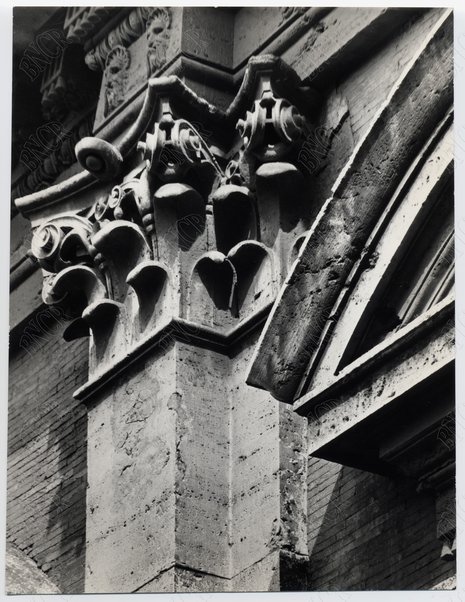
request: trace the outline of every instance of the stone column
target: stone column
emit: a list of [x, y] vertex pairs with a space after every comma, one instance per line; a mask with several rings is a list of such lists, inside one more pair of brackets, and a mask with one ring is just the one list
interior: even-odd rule
[[200, 347], [182, 340], [188, 336], [179, 331], [159, 341], [160, 345], [135, 362], [102, 388], [95, 390], [84, 387], [78, 394], [88, 404], [88, 473], [86, 567], [86, 592], [227, 591], [270, 591], [282, 589], [286, 582], [293, 589], [304, 588], [306, 551], [305, 475], [306, 463], [303, 425], [295, 414], [264, 392], [250, 389], [243, 381], [244, 370], [251, 353], [250, 341], [232, 360], [223, 353]]
[[[47, 194], [83, 199], [79, 186], [90, 187], [95, 177], [93, 205], [84, 215], [68, 211], [41, 219], [31, 245], [44, 273], [44, 302], [64, 305], [73, 320], [64, 332], [67, 340], [89, 335], [89, 380], [74, 396], [88, 405], [88, 469], [86, 573], [86, 592], [220, 591], [306, 589], [306, 433], [303, 419], [263, 392], [246, 385], [247, 369], [261, 328], [278, 291], [303, 230], [301, 204], [296, 201], [296, 190], [304, 186], [304, 177], [294, 165], [308, 125], [308, 88], [302, 88], [296, 74], [279, 60], [268, 56], [251, 60], [244, 84], [227, 113], [208, 105], [177, 78], [151, 79], [143, 107], [129, 134], [117, 146], [96, 138], [84, 138], [76, 147], [76, 155], [86, 172]], [[206, 139], [195, 123], [206, 123], [210, 138]]]

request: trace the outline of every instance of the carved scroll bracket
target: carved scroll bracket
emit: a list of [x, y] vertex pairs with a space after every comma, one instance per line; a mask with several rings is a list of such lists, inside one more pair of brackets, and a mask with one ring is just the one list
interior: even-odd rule
[[237, 128], [242, 138], [245, 151], [253, 153], [259, 161], [266, 162], [279, 160], [289, 154], [295, 146], [305, 135], [308, 129], [305, 119], [296, 107], [283, 98], [277, 98], [274, 93], [271, 81], [269, 76], [263, 76], [260, 82], [258, 93], [258, 99], [254, 102], [252, 110], [247, 112], [245, 118], [238, 121]]

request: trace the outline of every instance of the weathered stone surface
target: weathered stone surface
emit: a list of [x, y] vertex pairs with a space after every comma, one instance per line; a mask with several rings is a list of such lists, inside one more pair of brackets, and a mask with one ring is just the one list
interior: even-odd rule
[[[437, 294], [437, 280], [452, 267], [450, 252], [445, 261], [446, 267], [442, 269], [439, 263], [424, 273], [432, 273], [432, 278], [425, 277], [418, 289], [409, 287], [408, 281], [401, 289], [408, 301], [396, 306], [396, 296], [389, 283], [399, 278], [399, 268], [407, 277], [407, 267], [418, 262], [412, 238], [421, 223], [423, 234], [421, 238], [426, 246], [420, 252], [427, 262], [430, 248], [433, 257], [438, 254], [451, 235], [452, 208], [453, 200], [450, 194], [452, 132], [450, 114], [439, 126], [413, 163], [389, 204], [390, 210], [383, 214], [376, 228], [381, 234], [380, 238], [372, 236], [365, 248], [361, 259], [356, 263], [351, 276], [352, 283], [340, 297], [334, 312], [340, 317], [332, 329], [320, 343], [317, 358], [309, 363], [305, 379], [312, 389], [329, 386], [335, 373], [369, 349], [357, 347], [356, 342], [369, 327], [370, 316], [387, 292], [390, 298], [389, 305], [399, 313], [395, 327], [406, 324], [422, 310], [431, 309], [423, 299], [438, 301], [442, 300]], [[386, 328], [382, 331], [385, 339], [393, 331], [386, 320]], [[393, 246], [391, 240], [395, 236], [399, 237], [399, 245]], [[380, 343], [379, 336], [373, 343]]]
[[[438, 373], [454, 361], [454, 345], [453, 326], [450, 320], [453, 303], [449, 302], [440, 304], [431, 312], [422, 319], [416, 320], [390, 341], [396, 360], [386, 367], [373, 369], [373, 375], [360, 387], [360, 379], [353, 389], [347, 386], [347, 393], [338, 392], [336, 387], [325, 390], [324, 398], [319, 397], [316, 390], [312, 395], [316, 407], [321, 400], [317, 419], [309, 422], [310, 451], [314, 451], [350, 428], [395, 399], [401, 398], [416, 385]], [[337, 381], [348, 380], [348, 370], [340, 372]], [[357, 372], [357, 368], [361, 366], [363, 362], [355, 362], [348, 368], [353, 372]], [[295, 405], [303, 410], [306, 401], [305, 396]], [[374, 358], [377, 352], [382, 353], [385, 349], [374, 348], [371, 354]], [[434, 328], [432, 337], [427, 331], [427, 327]], [[425, 336], [420, 336], [424, 326]], [[405, 344], [396, 346], [397, 341]], [[310, 416], [312, 410], [307, 406]], [[417, 327], [420, 335], [414, 331]]]
[[422, 9], [402, 9], [387, 10], [383, 8], [364, 8], [356, 11], [343, 7], [334, 9], [311, 27], [307, 33], [285, 50], [284, 55], [295, 67], [300, 76], [319, 88], [331, 85], [333, 80], [341, 80], [344, 73], [352, 67], [357, 64], [357, 58], [360, 52], [367, 52], [368, 47], [375, 49], [389, 36], [391, 32], [409, 22]]
[[175, 431], [176, 400], [174, 350], [172, 346], [163, 357], [117, 382], [104, 397], [94, 401], [94, 407], [89, 410], [88, 427], [89, 448], [88, 453], [89, 475], [86, 566], [86, 592], [129, 592], [137, 590], [163, 570], [168, 569], [174, 557], [175, 493], [176, 448]]
[[[263, 392], [249, 389], [240, 376], [250, 357], [250, 343], [234, 358], [179, 342], [167, 341], [167, 346], [160, 354], [135, 365], [131, 373], [118, 379], [103, 392], [89, 399], [89, 469], [87, 566], [86, 591], [163, 591], [170, 581], [170, 567], [185, 567], [185, 572], [174, 571], [176, 591], [234, 590], [236, 581], [246, 583], [253, 589], [268, 588], [267, 578], [252, 567], [272, 554], [280, 554], [283, 549], [306, 559], [305, 519], [306, 515], [305, 475], [306, 465], [304, 421]], [[109, 549], [113, 560], [108, 560]]]
[[[353, 155], [335, 184], [332, 197], [326, 202], [303, 245], [298, 260], [289, 274], [262, 335], [249, 378], [249, 383], [267, 388], [279, 399], [291, 403], [305, 371], [309, 353], [320, 339], [322, 328], [331, 314], [332, 307], [354, 261], [359, 255], [375, 223], [405, 171], [428, 135], [444, 115], [452, 100], [452, 57], [449, 38], [452, 22], [450, 15], [446, 15], [439, 22], [400, 80], [374, 121], [370, 130], [356, 148]], [[418, 103], [416, 112], [411, 111], [411, 103]], [[295, 327], [289, 330], [289, 322], [295, 322]]]
[[[351, 313], [354, 330], [348, 343], [332, 326], [339, 312], [328, 313], [339, 293], [357, 304], [354, 283], [360, 273], [379, 275], [394, 262], [375, 253], [365, 264], [366, 240], [377, 239], [382, 211], [391, 212], [397, 183], [422, 169], [414, 157], [451, 102], [450, 29], [443, 9], [217, 8], [179, 7], [109, 9], [107, 29], [95, 36], [103, 11], [77, 8], [67, 10], [66, 29], [85, 49], [88, 64], [103, 76], [93, 135], [78, 145], [77, 155], [84, 172], [66, 155], [66, 168], [52, 156], [48, 182], [60, 174], [60, 183], [17, 202], [35, 229], [33, 251], [44, 272], [46, 310], [76, 318], [65, 331], [66, 340], [90, 336], [90, 379], [75, 393], [89, 412], [71, 422], [69, 388], [82, 384], [85, 346], [74, 343], [65, 365], [66, 348], [44, 342], [41, 348], [55, 351], [49, 367], [41, 354], [22, 383], [15, 371], [13, 381], [9, 514], [10, 534], [66, 591], [115, 592], [269, 591], [434, 586], [453, 574], [455, 518], [443, 517], [453, 496], [452, 427], [437, 420], [453, 418], [452, 395], [441, 390], [441, 404], [432, 403], [453, 362], [452, 322], [430, 313], [374, 350], [357, 363], [357, 312]], [[278, 328], [261, 341], [260, 383], [288, 403], [304, 393], [294, 408], [245, 383], [259, 332], [290, 268], [294, 269], [277, 301]], [[26, 267], [15, 278], [14, 304], [25, 293], [33, 301], [38, 276], [22, 258], [25, 245], [16, 244], [15, 261]], [[389, 479], [316, 460], [308, 452], [381, 473], [387, 464], [421, 483]], [[438, 188], [445, 178], [423, 173], [412, 193]], [[63, 424], [46, 413], [64, 394]], [[16, 336], [31, 309], [18, 302]], [[333, 333], [337, 352], [319, 362]], [[12, 356], [14, 365], [22, 362], [15, 337]], [[392, 419], [397, 411], [406, 419], [401, 429]], [[338, 353], [356, 360], [349, 371]], [[402, 231], [392, 221], [389, 241]], [[17, 219], [16, 240], [25, 233]], [[89, 418], [86, 459], [85, 421]], [[86, 513], [87, 542], [82, 541]], [[51, 326], [39, 313], [45, 331]]]
[[[43, 298], [46, 304], [63, 306], [74, 319], [64, 334], [67, 340], [90, 335], [90, 375], [94, 380], [114, 372], [167, 328], [174, 329], [187, 317], [190, 330], [214, 328], [227, 337], [248, 321], [257, 321], [273, 300], [287, 269], [292, 245], [305, 228], [302, 222], [305, 213], [302, 192], [306, 178], [296, 165], [304, 134], [309, 131], [315, 98], [290, 67], [271, 55], [251, 58], [242, 86], [226, 112], [204, 102], [177, 77], [150, 79], [145, 102], [130, 131], [114, 145], [99, 138], [85, 137], [76, 147], [76, 156], [86, 172], [48, 190], [46, 198], [52, 205], [82, 191], [91, 175], [99, 193], [84, 217], [71, 211], [44, 217], [41, 194], [17, 201], [22, 210], [39, 213], [31, 250], [44, 272]], [[122, 177], [123, 164], [136, 144], [141, 156], [130, 173]], [[195, 120], [207, 117], [213, 118], [213, 132], [205, 133]], [[241, 225], [234, 238], [229, 236], [231, 213]], [[292, 206], [284, 201], [289, 192], [296, 198]], [[112, 186], [108, 195], [97, 183]], [[237, 141], [232, 134], [236, 124], [240, 135]], [[226, 152], [233, 156], [225, 168]], [[229, 141], [220, 125], [229, 129]], [[213, 143], [213, 139], [223, 146], [224, 152]]]

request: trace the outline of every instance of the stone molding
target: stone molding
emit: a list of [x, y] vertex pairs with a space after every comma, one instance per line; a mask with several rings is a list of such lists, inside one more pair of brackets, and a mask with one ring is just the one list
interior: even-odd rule
[[[93, 114], [86, 114], [79, 119], [77, 123], [71, 123], [62, 129], [61, 135], [51, 142], [49, 148], [38, 147], [30, 152], [30, 170], [17, 179], [12, 189], [12, 196], [13, 200], [20, 198], [44, 189], [44, 184], [48, 185], [55, 181], [63, 171], [76, 163], [74, 148], [82, 137], [88, 136], [92, 133], [93, 119]], [[51, 128], [48, 123], [43, 128]]]
[[89, 38], [102, 28], [102, 26], [112, 15], [112, 10], [107, 7], [68, 7], [67, 10], [64, 23], [64, 29], [67, 39], [72, 43], [84, 44]]
[[90, 377], [87, 382], [74, 392], [74, 398], [83, 403], [92, 402], [96, 392], [111, 384], [113, 380], [123, 373], [132, 364], [158, 348], [163, 350], [175, 341], [186, 343], [198, 347], [203, 347], [227, 355], [234, 354], [237, 348], [254, 332], [264, 323], [271, 307], [270, 304], [224, 333], [219, 332], [215, 329], [200, 325], [191, 321], [178, 318], [171, 321], [150, 333], [146, 338], [139, 341], [130, 351], [127, 355], [122, 356], [109, 366], [105, 366], [101, 371]]
[[[311, 413], [311, 409], [328, 398], [334, 399], [343, 393], [345, 397], [350, 397], [359, 386], [363, 376], [370, 375], [367, 381], [366, 389], [373, 385], [371, 378], [372, 373], [375, 379], [380, 366], [385, 366], [388, 361], [393, 364], [394, 370], [401, 366], [404, 352], [414, 352], [417, 342], [421, 345], [432, 343], [437, 335], [444, 338], [447, 342], [444, 355], [440, 361], [434, 359], [431, 365], [415, 376], [409, 375], [408, 389], [427, 375], [449, 364], [454, 361], [453, 337], [450, 336], [453, 330], [451, 320], [454, 310], [454, 300], [451, 296], [436, 305], [430, 310], [359, 358], [342, 371], [325, 386], [314, 390], [302, 396], [293, 406], [296, 411], [303, 415]], [[397, 386], [397, 394], [395, 390], [397, 384], [392, 380], [393, 395], [398, 395], [401, 387]], [[387, 387], [383, 400], [390, 398], [391, 387]], [[348, 429], [351, 425], [351, 420], [344, 422], [343, 428]], [[315, 446], [322, 445], [321, 441], [315, 440]], [[358, 414], [357, 423], [362, 418]], [[336, 405], [330, 409], [335, 410]]]
[[[450, 153], [452, 146], [452, 127], [453, 115], [451, 111], [436, 129], [408, 170], [369, 238], [360, 257], [354, 264], [350, 277], [342, 289], [331, 314], [338, 317], [325, 330], [321, 340], [308, 353], [308, 365], [298, 391], [298, 396], [325, 383], [363, 352], [357, 350], [356, 343], [362, 336], [362, 331], [368, 328], [373, 299], [381, 299], [383, 289], [389, 290], [392, 267], [405, 259], [408, 252], [412, 253], [411, 243], [412, 233], [425, 227], [422, 222], [450, 186], [453, 172], [453, 159]], [[409, 322], [416, 306], [425, 299], [425, 293], [428, 289], [428, 279], [423, 279], [418, 290], [411, 290], [410, 310], [406, 313], [400, 310], [395, 329], [399, 330]], [[430, 293], [426, 293], [432, 302], [435, 297], [436, 284], [439, 279], [439, 265], [434, 270], [435, 278], [430, 281]], [[440, 228], [435, 220], [434, 227], [438, 232], [447, 231], [450, 226], [447, 222]], [[429, 246], [434, 246], [434, 236], [425, 234]], [[392, 245], [392, 238], [398, 236], [398, 245]], [[387, 338], [391, 334], [387, 325], [384, 333]], [[452, 256], [450, 249], [446, 246], [447, 258]], [[390, 307], [394, 304], [393, 295], [390, 295]], [[451, 266], [448, 260], [447, 275]], [[425, 310], [431, 307], [426, 303]]]

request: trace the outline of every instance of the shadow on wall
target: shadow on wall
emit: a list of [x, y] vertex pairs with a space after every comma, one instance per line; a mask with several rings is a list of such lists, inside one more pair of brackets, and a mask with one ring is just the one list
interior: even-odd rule
[[[52, 539], [58, 537], [59, 541], [51, 558], [45, 560], [42, 570], [46, 571], [51, 569], [50, 561], [55, 559], [55, 565], [49, 574], [53, 578], [56, 573], [56, 581], [65, 593], [82, 593], [84, 589], [85, 565], [85, 547], [87, 460], [87, 415], [85, 406], [79, 404], [53, 425], [48, 434], [48, 448], [58, 454], [58, 464], [55, 475], [60, 479], [60, 484], [55, 490], [50, 502], [50, 509], [48, 517], [47, 534]], [[63, 437], [64, 432], [69, 436]]]
[[40, 330], [35, 323], [34, 337], [17, 337], [19, 343], [10, 346], [9, 412], [8, 503], [7, 538], [33, 560], [62, 593], [82, 593], [84, 589], [87, 464], [87, 409], [73, 400], [73, 391], [86, 380], [87, 372], [87, 340], [66, 344], [61, 335], [67, 322], [49, 319], [46, 328]]
[[442, 543], [436, 538], [436, 515], [433, 495], [427, 492], [417, 493], [415, 481], [388, 478], [315, 458], [309, 457], [308, 491], [309, 509], [308, 523], [309, 567], [309, 591], [392, 590], [428, 589], [455, 574], [455, 562], [440, 559]]

